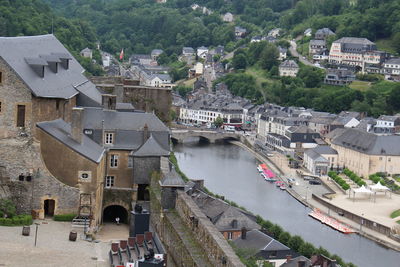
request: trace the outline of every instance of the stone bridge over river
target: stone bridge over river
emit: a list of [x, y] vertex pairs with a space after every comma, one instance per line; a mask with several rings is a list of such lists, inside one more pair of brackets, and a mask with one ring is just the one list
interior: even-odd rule
[[223, 131], [201, 130], [172, 130], [171, 133], [171, 138], [173, 142], [177, 143], [181, 143], [186, 139], [190, 137], [199, 137], [201, 141], [202, 140], [210, 142], [210, 143], [214, 143], [218, 140], [235, 140], [240, 141], [243, 137], [239, 133]]

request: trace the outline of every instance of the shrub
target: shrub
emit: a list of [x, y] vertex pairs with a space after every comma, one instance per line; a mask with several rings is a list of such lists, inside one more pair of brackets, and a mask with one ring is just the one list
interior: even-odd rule
[[62, 214], [60, 215], [54, 215], [54, 220], [57, 221], [72, 221], [76, 216], [76, 214]]
[[0, 218], [0, 225], [3, 226], [18, 226], [27, 225], [31, 225], [33, 221], [31, 215], [17, 215], [19, 216], [15, 216], [12, 218]]

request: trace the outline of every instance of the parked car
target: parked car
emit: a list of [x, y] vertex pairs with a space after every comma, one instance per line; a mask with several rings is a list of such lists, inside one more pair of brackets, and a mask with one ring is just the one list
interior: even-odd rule
[[319, 185], [322, 183], [318, 180], [311, 180], [310, 179], [309, 184], [314, 185]]

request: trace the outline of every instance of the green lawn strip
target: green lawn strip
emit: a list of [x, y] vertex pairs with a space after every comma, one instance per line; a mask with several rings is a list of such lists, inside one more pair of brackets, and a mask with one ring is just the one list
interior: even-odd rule
[[391, 218], [395, 218], [399, 216], [400, 216], [400, 209], [398, 210], [397, 210], [391, 213], [390, 216]]

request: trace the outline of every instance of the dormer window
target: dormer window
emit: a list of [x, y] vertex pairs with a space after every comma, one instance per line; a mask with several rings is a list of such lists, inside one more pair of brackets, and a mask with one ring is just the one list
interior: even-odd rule
[[114, 142], [114, 133], [108, 132], [106, 132], [104, 138], [104, 144], [109, 145], [113, 144]]

